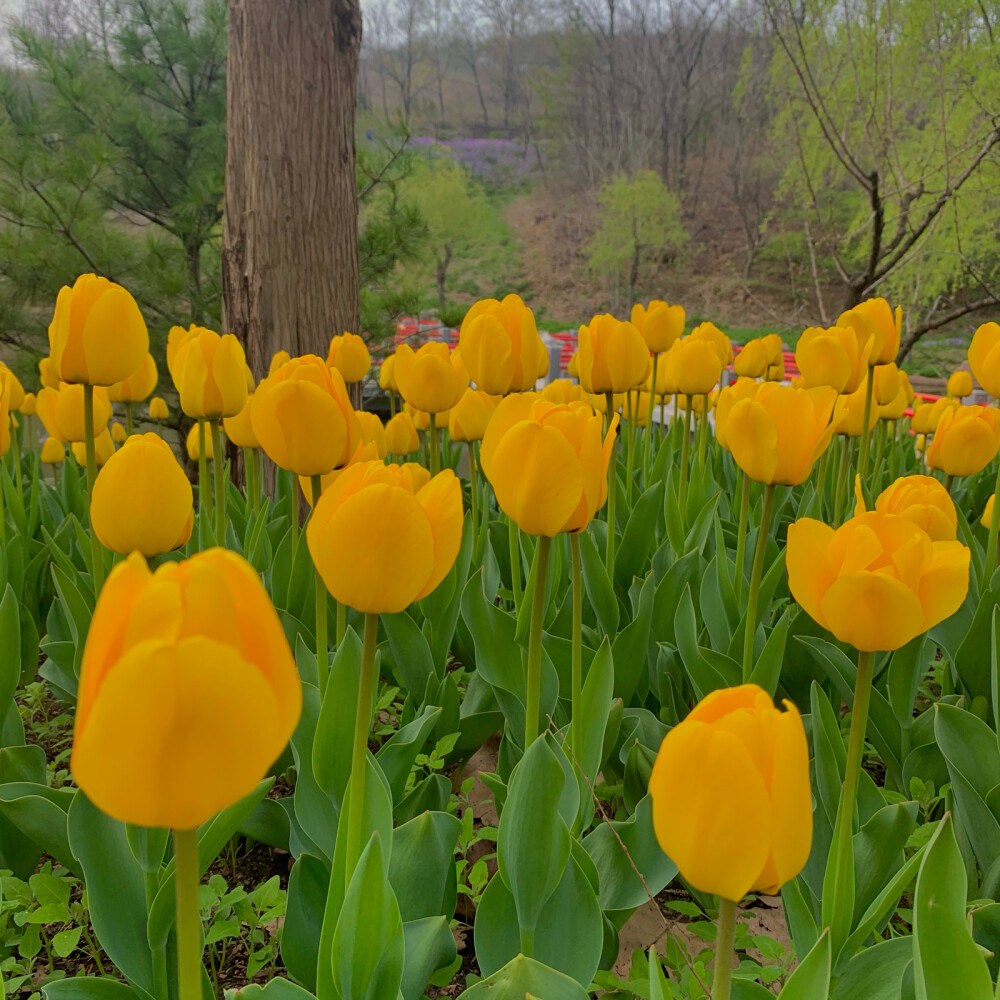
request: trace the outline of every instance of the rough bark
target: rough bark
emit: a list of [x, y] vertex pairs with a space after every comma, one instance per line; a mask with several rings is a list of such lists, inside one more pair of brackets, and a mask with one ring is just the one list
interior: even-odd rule
[[331, 336], [346, 330], [359, 332], [359, 278], [354, 119], [362, 25], [359, 0], [230, 0], [226, 190], [222, 264], [224, 328], [242, 341], [255, 377], [264, 375], [276, 350], [325, 355]]

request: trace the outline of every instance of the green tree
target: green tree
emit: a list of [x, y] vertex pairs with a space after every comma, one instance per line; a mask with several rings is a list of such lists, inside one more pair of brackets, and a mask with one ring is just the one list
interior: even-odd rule
[[682, 223], [679, 201], [654, 171], [641, 170], [631, 177], [621, 173], [607, 181], [598, 194], [598, 229], [587, 245], [588, 264], [593, 272], [608, 280], [617, 291], [624, 280], [626, 291], [625, 308], [630, 309], [635, 300], [636, 289], [644, 270], [666, 256], [675, 254], [686, 248], [689, 237]]

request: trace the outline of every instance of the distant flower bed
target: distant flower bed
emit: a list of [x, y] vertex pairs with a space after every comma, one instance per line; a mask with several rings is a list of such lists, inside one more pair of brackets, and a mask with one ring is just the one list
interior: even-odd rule
[[534, 146], [526, 146], [523, 142], [499, 138], [483, 138], [438, 140], [430, 136], [415, 136], [408, 141], [411, 148], [423, 148], [440, 147], [448, 150], [453, 159], [469, 168], [479, 178], [494, 181], [521, 179], [532, 173], [538, 164], [538, 155]]

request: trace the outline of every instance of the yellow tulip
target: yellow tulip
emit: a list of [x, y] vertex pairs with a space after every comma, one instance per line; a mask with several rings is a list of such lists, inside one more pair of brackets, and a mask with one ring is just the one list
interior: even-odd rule
[[986, 505], [980, 522], [985, 528], [989, 529], [991, 525], [995, 500], [995, 494], [992, 494], [989, 498]]
[[78, 277], [72, 288], [65, 286], [60, 289], [48, 333], [53, 376], [65, 382], [109, 386], [128, 377], [139, 368], [149, 348], [148, 332], [139, 308], [131, 294], [121, 286], [93, 274], [85, 274]]
[[[894, 420], [901, 418], [904, 414], [909, 404], [907, 388], [901, 377], [899, 387], [895, 396], [888, 404], [879, 407], [879, 419]], [[905, 377], [905, 372], [900, 371], [900, 375]]]
[[367, 346], [362, 336], [345, 331], [342, 335], [334, 336], [330, 343], [326, 363], [340, 371], [346, 384], [363, 380], [371, 366], [371, 357]]
[[251, 793], [287, 745], [301, 712], [301, 683], [283, 628], [256, 571], [237, 554], [213, 548], [182, 562], [167, 562], [152, 573], [137, 553], [113, 569], [97, 601], [83, 654], [70, 769], [77, 784], [98, 808], [113, 818], [145, 827], [192, 829]]
[[66, 457], [65, 445], [57, 438], [50, 435], [44, 441], [42, 446], [40, 458], [42, 463], [47, 464], [55, 465], [64, 461]]
[[567, 364], [567, 373], [569, 377], [579, 380], [579, 349], [573, 351]]
[[972, 339], [967, 354], [972, 374], [983, 389], [996, 399], [1000, 399], [1000, 324], [990, 321], [979, 326]]
[[873, 400], [880, 406], [886, 406], [892, 404], [903, 387], [901, 377], [902, 373], [895, 363], [877, 365], [871, 370], [874, 379], [873, 394]]
[[748, 340], [735, 358], [734, 367], [738, 377], [761, 378], [768, 372], [768, 349], [761, 338]]
[[388, 454], [400, 457], [415, 453], [419, 448], [419, 439], [413, 419], [409, 412], [403, 411], [391, 418], [385, 427], [386, 445]]
[[914, 412], [911, 422], [911, 429], [919, 434], [933, 434], [936, 430], [941, 418], [945, 412], [957, 408], [960, 404], [959, 400], [948, 397], [941, 397], [932, 403], [928, 402], [917, 403], [914, 407]]
[[950, 476], [965, 476], [977, 473], [992, 461], [1000, 447], [1000, 411], [993, 407], [973, 406], [959, 406], [943, 413], [927, 451], [927, 462], [930, 467], [941, 471]]
[[[866, 387], [866, 381], [863, 381], [857, 390], [852, 393], [838, 396], [835, 404], [833, 421], [835, 433], [852, 437], [860, 437], [863, 431]], [[879, 416], [878, 407], [873, 405], [869, 415], [869, 431], [876, 426]]]
[[[377, 444], [373, 441], [366, 441], [362, 440], [358, 445], [353, 456], [347, 465], [322, 475], [320, 479], [320, 494], [324, 493], [330, 485], [348, 469], [357, 464], [367, 462], [381, 461], [385, 456], [379, 454]], [[299, 475], [298, 480], [304, 497], [311, 508], [314, 504], [314, 500], [312, 488], [312, 478]]]
[[611, 392], [621, 393], [640, 385], [648, 378], [651, 370], [651, 359], [648, 347], [632, 322], [623, 322], [608, 314], [594, 316], [590, 323], [579, 328], [578, 343], [578, 367], [580, 383], [586, 391], [596, 394]]
[[19, 410], [23, 416], [34, 416], [37, 411], [37, 399], [34, 393], [29, 392], [24, 394]]
[[796, 362], [806, 387], [830, 386], [840, 393], [850, 394], [856, 391], [867, 373], [868, 359], [872, 346], [870, 338], [860, 334], [852, 327], [838, 326], [828, 328], [811, 327], [804, 330], [796, 346], [795, 353]]
[[234, 416], [226, 416], [223, 421], [223, 427], [226, 435], [233, 445], [242, 448], [259, 448], [260, 444], [252, 426], [251, 411], [254, 393], [250, 393], [242, 409]]
[[57, 371], [50, 356], [39, 359], [38, 366], [41, 387], [56, 389], [60, 387], [60, 380], [58, 376]]
[[478, 301], [469, 308], [460, 328], [459, 343], [470, 377], [478, 389], [494, 396], [533, 388], [538, 379], [548, 373], [548, 352], [538, 333], [533, 313], [517, 294], [509, 294], [501, 301], [491, 298]]
[[271, 375], [286, 363], [291, 360], [291, 356], [287, 350], [282, 349], [274, 353], [269, 364], [268, 375]]
[[394, 355], [390, 355], [381, 363], [379, 371], [379, 384], [382, 389], [387, 392], [398, 393], [399, 392], [394, 373]]
[[712, 322], [703, 322], [693, 329], [688, 339], [703, 340], [712, 343], [721, 362], [723, 367], [733, 363], [734, 353], [730, 339]]
[[[0, 371], [0, 457], [6, 454], [11, 444], [11, 428], [13, 416], [10, 412], [10, 399], [11, 393], [10, 384], [4, 373]], [[0, 510], [0, 517], [4, 516]]]
[[[37, 413], [48, 433], [64, 442], [81, 442], [85, 441], [84, 424], [84, 390], [81, 384], [64, 384], [57, 390], [46, 387], [40, 390], [36, 398]], [[96, 434], [108, 423], [112, 414], [112, 408], [105, 387], [94, 387], [94, 425]]]
[[[186, 440], [186, 449], [189, 459], [193, 462], [198, 462], [200, 457], [200, 451], [199, 426], [196, 422], [189, 430]], [[205, 444], [206, 460], [212, 460], [214, 457], [212, 435], [206, 427], [205, 440]]]
[[317, 355], [306, 355], [288, 361], [260, 383], [253, 395], [251, 410], [252, 428], [265, 453], [280, 467], [302, 476], [321, 475], [347, 464], [361, 439], [361, 427], [347, 394], [346, 386], [338, 370], [329, 368]]
[[469, 388], [449, 414], [448, 425], [449, 435], [454, 442], [473, 442], [482, 440], [487, 425], [500, 399], [483, 391]]
[[735, 462], [752, 479], [763, 484], [797, 486], [809, 476], [814, 463], [828, 446], [833, 434], [830, 418], [837, 395], [830, 387], [797, 389], [772, 383], [764, 383], [752, 398], [742, 398], [733, 403], [725, 422], [724, 437]]
[[[586, 396], [591, 408], [602, 414], [607, 414], [607, 397], [603, 394], [595, 394]], [[625, 401], [625, 393], [614, 393], [612, 401], [612, 412], [619, 413], [623, 410]]]
[[894, 362], [899, 351], [902, 321], [902, 309], [898, 305], [894, 312], [885, 298], [877, 297], [868, 299], [851, 309], [841, 314], [836, 323], [838, 327], [849, 326], [857, 330], [859, 334], [869, 340], [871, 345], [868, 362], [872, 366]]
[[590, 395], [577, 383], [569, 379], [558, 378], [546, 385], [540, 394], [542, 398], [550, 402], [563, 404], [575, 401], [590, 402]]
[[9, 405], [10, 412], [19, 411], [23, 412], [23, 405], [26, 394], [20, 381], [11, 369], [4, 363], [0, 361], [0, 373], [6, 382], [7, 386]]
[[169, 445], [154, 432], [129, 437], [122, 448], [110, 456], [96, 479], [90, 509], [92, 526], [102, 544], [112, 551], [125, 555], [137, 550], [148, 558], [184, 546], [190, 537], [193, 523], [193, 495], [190, 483]]
[[837, 530], [810, 517], [798, 520], [788, 528], [786, 562], [790, 592], [799, 604], [818, 624], [861, 651], [895, 650], [953, 614], [965, 600], [969, 582], [970, 550], [958, 541], [934, 541], [908, 517], [874, 511], [855, 516]]
[[424, 343], [416, 352], [407, 344], [400, 345], [395, 354], [394, 372], [400, 393], [406, 402], [416, 409], [429, 413], [439, 414], [452, 408], [462, 396], [469, 382], [460, 356], [456, 358], [449, 350], [447, 345], [437, 340]]
[[158, 373], [155, 361], [151, 354], [147, 353], [138, 369], [123, 381], [116, 383], [108, 388], [109, 399], [113, 402], [130, 403], [140, 402], [146, 399], [157, 385], [158, 379]]
[[809, 752], [802, 721], [795, 706], [786, 700], [784, 713], [775, 707], [770, 695], [754, 684], [713, 691], [664, 737], [650, 778], [654, 829], [660, 845], [678, 867], [683, 878], [700, 891], [736, 901], [754, 889], [772, 895], [802, 870], [809, 856], [812, 840], [812, 800], [809, 777]]
[[387, 453], [387, 443], [385, 429], [378, 415], [367, 411], [359, 411], [356, 415], [360, 425], [362, 443], [373, 445], [375, 452], [373, 458], [384, 459]]
[[166, 402], [160, 397], [154, 397], [150, 400], [149, 409], [149, 415], [151, 419], [162, 420], [168, 419], [169, 415], [169, 411]]
[[526, 533], [551, 537], [563, 532], [584, 530], [608, 496], [608, 471], [619, 417], [613, 416], [608, 434], [603, 436], [603, 418], [584, 403], [555, 404], [541, 399], [537, 392], [506, 397], [497, 407], [487, 427], [480, 453], [481, 467], [493, 487], [499, 505]]
[[[951, 541], [957, 538], [957, 512], [948, 492], [936, 478], [922, 475], [911, 475], [899, 478], [882, 492], [876, 500], [874, 510], [880, 513], [897, 515], [909, 519], [920, 528], [934, 541]], [[860, 477], [856, 477], [855, 491], [856, 495], [855, 516], [867, 512], [860, 486]]]
[[971, 372], [963, 370], [960, 370], [953, 373], [949, 378], [947, 384], [947, 394], [952, 397], [963, 398], [972, 394], [974, 387]]
[[[411, 418], [417, 431], [425, 432], [430, 430], [430, 414], [413, 406], [404, 401], [404, 410]], [[435, 414], [435, 426], [439, 429], [446, 427], [450, 418], [450, 409]]]
[[242, 346], [233, 334], [220, 335], [208, 329], [192, 327], [187, 337], [176, 348], [171, 366], [171, 373], [180, 397], [181, 408], [186, 415], [193, 418], [214, 420], [237, 415], [245, 404], [253, 383]]
[[306, 527], [307, 544], [316, 568], [334, 599], [363, 613], [396, 613], [433, 591], [450, 570], [459, 550], [463, 528], [462, 489], [452, 470], [445, 470], [432, 478], [416, 466], [385, 465], [376, 461], [352, 465], [325, 490], [315, 507]]
[[[97, 468], [101, 468], [115, 453], [115, 446], [109, 430], [105, 428], [97, 433], [95, 439], [95, 452]], [[72, 441], [69, 445], [78, 464], [85, 469], [87, 464], [85, 444], [81, 441]]]
[[748, 377], [740, 377], [734, 382], [724, 387], [718, 395], [715, 419], [715, 434], [719, 445], [728, 450], [727, 427], [729, 414], [736, 402], [742, 399], [754, 399], [761, 384]]
[[725, 363], [721, 360], [717, 345], [708, 337], [694, 338], [692, 335], [677, 342], [673, 349], [661, 359], [661, 366], [668, 369], [667, 378], [677, 386], [677, 391], [686, 395], [704, 395], [710, 392], [719, 381]]
[[126, 441], [128, 436], [125, 427], [117, 421], [113, 421], [110, 426], [110, 430], [113, 442], [118, 445], [122, 444]]
[[636, 327], [651, 352], [658, 354], [668, 350], [683, 334], [686, 316], [683, 306], [672, 305], [660, 300], [652, 300], [647, 308], [638, 303], [632, 307], [630, 318], [632, 325]]

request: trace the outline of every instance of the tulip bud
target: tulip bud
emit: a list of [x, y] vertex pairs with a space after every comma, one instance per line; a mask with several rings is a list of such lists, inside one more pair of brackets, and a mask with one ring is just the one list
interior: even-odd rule
[[720, 357], [718, 347], [709, 337], [703, 337], [695, 339], [692, 335], [677, 342], [674, 348], [666, 354], [662, 365], [668, 369], [668, 378], [675, 383], [679, 392], [688, 395], [705, 395], [715, 387], [721, 376], [724, 364]]
[[963, 476], [972, 475], [984, 469], [993, 459], [1000, 448], [1000, 411], [993, 407], [973, 406], [960, 406], [943, 412], [927, 452], [928, 465], [950, 476]]
[[465, 316], [460, 329], [459, 344], [470, 376], [479, 390], [495, 395], [503, 395], [513, 391], [525, 391], [534, 387], [536, 381], [548, 372], [548, 353], [537, 331], [534, 315], [517, 294], [509, 294], [502, 300], [484, 299], [474, 303]]
[[151, 419], [162, 420], [168, 419], [169, 415], [169, 411], [166, 402], [160, 397], [153, 397], [150, 402], [149, 407], [149, 415]]
[[871, 345], [868, 361], [870, 366], [886, 364], [894, 362], [900, 348], [902, 316], [902, 309], [898, 305], [894, 312], [885, 298], [877, 297], [868, 299], [853, 308], [841, 314], [837, 321], [837, 327], [851, 326]]
[[158, 381], [158, 373], [155, 361], [151, 354], [147, 353], [138, 369], [123, 381], [116, 383], [108, 388], [108, 395], [111, 402], [132, 403], [140, 402], [147, 398], [156, 386]]
[[578, 344], [579, 355], [577, 364], [580, 382], [586, 391], [597, 394], [610, 392], [621, 393], [640, 385], [649, 377], [651, 366], [650, 350], [632, 322], [621, 322], [608, 313], [594, 317], [589, 324], [579, 327]]
[[734, 367], [738, 376], [756, 379], [762, 377], [766, 374], [768, 367], [767, 349], [762, 339], [752, 339], [747, 342], [735, 357]]
[[[200, 458], [200, 441], [199, 426], [196, 422], [189, 430], [186, 440], [186, 450], [190, 461], [194, 462], [198, 462]], [[212, 436], [208, 428], [206, 428], [205, 439], [205, 446], [206, 460], [212, 460], [214, 457]]]
[[947, 394], [952, 397], [963, 398], [972, 394], [973, 390], [973, 384], [971, 372], [963, 370], [960, 370], [953, 373], [949, 378], [947, 384]]
[[362, 381], [371, 367], [371, 356], [363, 338], [356, 334], [346, 332], [341, 335], [333, 337], [330, 343], [326, 361], [329, 366], [335, 367], [341, 374], [346, 384]]
[[261, 446], [253, 429], [251, 417], [251, 410], [253, 398], [253, 392], [248, 396], [246, 404], [235, 416], [223, 418], [223, 427], [228, 438], [236, 447], [245, 448], [257, 448]]
[[473, 442], [482, 440], [488, 423], [499, 401], [498, 397], [492, 396], [482, 391], [469, 388], [449, 414], [448, 427], [451, 440], [458, 442]]
[[385, 465], [378, 460], [351, 465], [323, 492], [307, 524], [306, 539], [314, 564], [333, 598], [359, 611], [374, 614], [398, 612], [433, 591], [450, 570], [459, 551], [464, 523], [461, 488], [453, 472], [446, 470], [433, 477], [417, 466]]
[[806, 329], [800, 337], [795, 350], [796, 362], [806, 387], [830, 386], [840, 393], [850, 394], [856, 391], [867, 373], [868, 359], [872, 345], [869, 338], [850, 327], [835, 326], [827, 329], [812, 327]]
[[110, 424], [110, 429], [112, 440], [115, 444], [123, 444], [126, 440], [128, 436], [124, 427], [121, 423], [114, 421]]
[[398, 394], [399, 390], [395, 379], [394, 370], [394, 355], [390, 355], [381, 364], [379, 370], [379, 385], [384, 391]]
[[584, 403], [554, 404], [541, 399], [535, 392], [506, 397], [497, 407], [487, 426], [480, 453], [481, 467], [493, 487], [499, 505], [527, 534], [553, 536], [562, 532], [583, 530], [608, 497], [608, 472], [618, 420], [615, 414], [608, 433], [603, 435], [603, 418]]
[[770, 696], [755, 684], [713, 691], [665, 735], [650, 778], [654, 828], [659, 844], [677, 866], [683, 878], [700, 891], [736, 901], [754, 889], [772, 895], [802, 870], [809, 856], [812, 840], [812, 801], [809, 777], [809, 753], [802, 721], [795, 706], [786, 700], [784, 713], [775, 707]]
[[818, 624], [861, 651], [895, 650], [953, 614], [964, 603], [969, 583], [970, 550], [958, 541], [934, 541], [910, 518], [876, 511], [857, 515], [837, 529], [810, 518], [799, 519], [788, 528], [786, 558], [789, 587], [793, 597]]
[[149, 348], [147, 328], [135, 299], [121, 286], [93, 274], [85, 274], [78, 277], [72, 288], [64, 285], [59, 291], [52, 320], [48, 330], [52, 376], [65, 382], [109, 386], [128, 377], [139, 368]]
[[413, 419], [409, 412], [403, 411], [392, 417], [385, 427], [386, 445], [388, 454], [401, 457], [414, 453], [419, 449], [420, 442]]
[[181, 408], [186, 415], [193, 418], [214, 420], [238, 414], [245, 404], [253, 383], [242, 346], [233, 334], [220, 335], [204, 328], [192, 326], [185, 337], [176, 341], [169, 368], [180, 397]]
[[37, 411], [37, 403], [35, 393], [27, 392], [23, 398], [20, 407], [20, 412], [25, 416], [34, 416]]
[[987, 502], [980, 522], [985, 528], [990, 529], [993, 515], [995, 499], [995, 494], [991, 494]]
[[129, 437], [122, 448], [110, 456], [96, 479], [90, 509], [92, 526], [102, 544], [112, 551], [125, 555], [137, 550], [148, 558], [184, 546], [190, 537], [193, 523], [193, 497], [190, 483], [169, 445], [153, 432]]
[[181, 562], [166, 562], [152, 574], [137, 552], [113, 569], [97, 601], [82, 660], [71, 766], [76, 783], [98, 808], [115, 819], [145, 827], [192, 829], [250, 794], [288, 744], [301, 712], [301, 683], [283, 628], [256, 571], [237, 554], [214, 548]]
[[400, 345], [395, 354], [394, 372], [400, 393], [406, 402], [416, 409], [429, 413], [440, 414], [454, 406], [464, 393], [469, 381], [464, 369], [461, 355], [455, 356], [443, 342], [429, 341], [415, 351], [407, 344]]
[[920, 434], [933, 434], [936, 430], [942, 416], [947, 411], [956, 408], [960, 405], [960, 400], [948, 397], [941, 397], [932, 403], [924, 402], [917, 404], [914, 408], [914, 413], [911, 423], [911, 429]]
[[679, 305], [669, 305], [664, 301], [652, 300], [647, 308], [638, 303], [632, 307], [630, 320], [639, 332], [651, 353], [661, 353], [668, 350], [683, 334], [685, 322], [685, 309]]
[[699, 340], [704, 340], [712, 343], [723, 367], [733, 363], [734, 353], [730, 339], [714, 324], [710, 322], [703, 322], [694, 328], [688, 339]]
[[66, 457], [65, 445], [57, 438], [50, 435], [44, 441], [42, 446], [40, 458], [42, 463], [46, 464], [55, 465], [63, 462]]

